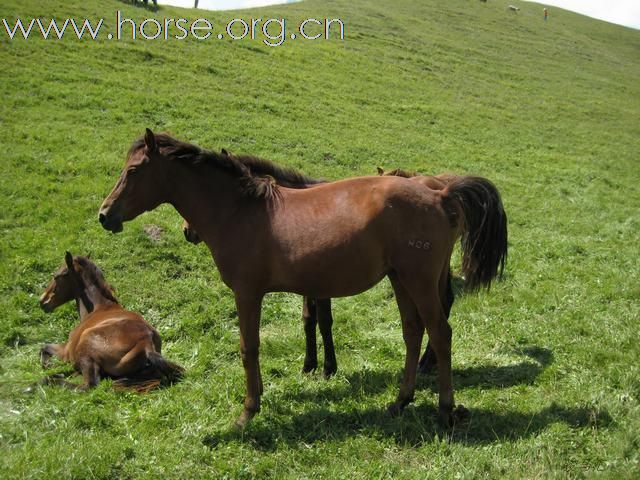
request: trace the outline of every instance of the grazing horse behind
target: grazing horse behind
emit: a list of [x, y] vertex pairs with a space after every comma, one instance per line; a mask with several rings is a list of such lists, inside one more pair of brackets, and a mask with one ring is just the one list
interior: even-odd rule
[[[449, 427], [456, 419], [451, 369], [451, 330], [440, 299], [446, 292], [450, 258], [456, 241], [462, 231], [462, 269], [468, 289], [487, 288], [503, 270], [507, 254], [507, 219], [497, 188], [484, 177], [459, 176], [442, 190], [433, 190], [410, 179], [394, 176], [357, 177], [304, 189], [290, 189], [253, 173], [243, 162], [161, 134], [156, 136], [148, 128], [145, 135], [131, 145], [123, 171], [100, 208], [98, 218], [104, 228], [114, 233], [122, 231], [124, 222], [168, 202], [192, 225], [209, 248], [225, 284], [233, 291], [239, 318], [241, 355], [245, 373], [247, 393], [237, 427], [244, 427], [259, 410], [263, 386], [259, 362], [259, 331], [262, 300], [268, 292], [287, 291], [315, 298], [350, 296], [363, 292], [388, 275], [399, 307], [406, 350], [403, 380], [396, 400], [387, 407], [390, 414], [398, 414], [413, 400], [421, 343], [426, 328], [438, 364], [439, 422]], [[299, 178], [301, 174], [273, 165], [274, 178]]]
[[73, 389], [86, 390], [97, 385], [102, 377], [114, 378], [116, 387], [143, 391], [179, 380], [183, 374], [183, 368], [166, 360], [161, 354], [161, 340], [157, 331], [138, 314], [122, 308], [115, 297], [113, 289], [105, 280], [99, 268], [87, 257], [73, 256], [68, 251], [65, 256], [65, 265], [58, 270], [40, 299], [40, 306], [48, 313], [74, 299], [81, 319], [79, 325], [71, 331], [68, 341], [62, 344], [45, 344], [41, 350], [41, 364], [46, 368], [52, 355], [64, 361], [70, 362], [83, 377], [82, 385], [49, 379], [46, 383], [56, 383]]

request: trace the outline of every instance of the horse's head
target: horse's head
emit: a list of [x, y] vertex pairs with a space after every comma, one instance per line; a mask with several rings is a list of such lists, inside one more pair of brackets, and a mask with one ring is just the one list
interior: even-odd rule
[[164, 201], [162, 197], [161, 190], [166, 174], [166, 163], [168, 159], [162, 155], [151, 130], [147, 129], [143, 141], [135, 142], [129, 152], [125, 166], [119, 178], [110, 194], [104, 201], [99, 211], [99, 220], [104, 228], [114, 233], [122, 231], [124, 221], [132, 220], [143, 212], [154, 209]]
[[196, 230], [185, 220], [183, 223], [183, 232], [186, 240], [191, 243], [198, 244], [202, 241]]
[[50, 313], [58, 307], [74, 299], [78, 286], [79, 275], [76, 271], [74, 264], [73, 256], [68, 252], [65, 253], [65, 264], [55, 272], [53, 278], [50, 282], [45, 291], [41, 296], [39, 300], [41, 308], [46, 312]]

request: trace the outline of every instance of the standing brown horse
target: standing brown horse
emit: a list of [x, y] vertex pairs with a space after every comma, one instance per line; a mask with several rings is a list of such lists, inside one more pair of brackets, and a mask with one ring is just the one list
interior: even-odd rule
[[[350, 296], [368, 290], [387, 275], [392, 284], [400, 312], [406, 352], [404, 376], [397, 399], [388, 408], [389, 413], [398, 414], [413, 400], [420, 347], [425, 328], [438, 361], [439, 417], [441, 424], [448, 426], [454, 421], [454, 399], [451, 370], [451, 330], [440, 300], [446, 291], [450, 259], [458, 231], [462, 230], [463, 270], [467, 286], [472, 289], [487, 286], [503, 270], [507, 252], [507, 222], [499, 193], [491, 182], [481, 177], [459, 177], [442, 190], [429, 189], [410, 179], [393, 176], [360, 177], [324, 184], [308, 189], [292, 189], [278, 186], [274, 181], [254, 176], [244, 163], [162, 134], [157, 136], [147, 129], [145, 136], [133, 143], [118, 181], [100, 208], [99, 219], [104, 228], [115, 233], [123, 230], [123, 223], [164, 203], [171, 203], [196, 230], [209, 248], [223, 280], [233, 291], [239, 316], [241, 357], [245, 371], [247, 392], [243, 411], [235, 424], [243, 428], [259, 410], [263, 386], [259, 364], [259, 327], [262, 300], [267, 292], [287, 291], [315, 298]], [[295, 172], [274, 166], [274, 177], [301, 177]]]
[[[337, 363], [332, 334], [333, 320], [331, 306], [331, 299], [318, 299], [303, 297], [302, 315], [305, 334], [306, 349], [302, 372], [307, 373], [314, 371], [318, 367], [316, 327], [319, 327], [323, 339], [324, 351], [324, 376], [328, 378], [337, 372]], [[413, 178], [430, 189], [441, 190], [458, 176], [450, 174], [442, 174], [435, 176], [420, 175], [416, 172], [409, 172], [398, 168], [387, 172], [379, 166], [377, 170], [379, 176], [398, 176], [406, 178]], [[418, 372], [426, 374], [435, 368], [437, 360], [428, 342], [424, 353], [419, 361]], [[449, 273], [445, 298], [441, 298], [446, 317], [449, 318], [451, 308], [454, 300], [454, 296], [451, 284], [451, 277]], [[185, 239], [189, 242], [196, 245], [202, 241], [195, 229], [184, 219], [182, 228]], [[300, 185], [288, 183], [289, 188], [309, 188], [324, 182], [319, 182], [311, 185], [307, 184]], [[223, 148], [220, 154], [227, 155], [233, 155]], [[251, 173], [261, 175], [258, 170]], [[275, 178], [276, 183], [280, 184], [279, 178]], [[244, 159], [236, 157], [240, 162]]]
[[82, 374], [84, 382], [78, 385], [58, 380], [54, 382], [73, 389], [85, 390], [96, 386], [102, 377], [107, 376], [115, 379], [116, 387], [145, 391], [165, 383], [171, 383], [182, 377], [183, 368], [161, 357], [161, 340], [157, 331], [138, 314], [123, 309], [115, 298], [113, 289], [105, 280], [99, 268], [86, 257], [79, 256], [73, 257], [68, 251], [65, 256], [65, 265], [59, 269], [40, 299], [40, 306], [47, 312], [51, 312], [61, 305], [75, 299], [81, 322], [70, 334], [65, 344], [45, 344], [41, 350], [41, 362], [44, 368], [48, 366], [50, 357], [54, 355], [64, 361], [72, 363], [77, 371]]

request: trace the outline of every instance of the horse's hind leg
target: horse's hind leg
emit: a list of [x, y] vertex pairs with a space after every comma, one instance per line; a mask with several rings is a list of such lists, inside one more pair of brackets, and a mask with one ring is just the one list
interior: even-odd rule
[[40, 361], [43, 368], [48, 368], [50, 364], [50, 357], [55, 356], [62, 360], [64, 360], [63, 356], [65, 344], [44, 344], [40, 351]]
[[[417, 306], [419, 314], [428, 333], [431, 345], [437, 358], [439, 394], [439, 421], [442, 426], [447, 427], [451, 426], [454, 420], [454, 397], [452, 383], [451, 356], [451, 345], [452, 331], [445, 315], [444, 309], [439, 300], [438, 290], [435, 285], [431, 288], [414, 282], [410, 284], [410, 293]], [[462, 406], [456, 413], [464, 414]]]
[[391, 273], [389, 277], [394, 290], [401, 317], [403, 337], [406, 349], [406, 355], [403, 381], [397, 398], [395, 402], [389, 405], [388, 412], [392, 415], [398, 415], [414, 398], [418, 359], [424, 330], [424, 326], [421, 324], [417, 308], [409, 294], [400, 281], [395, 273]]
[[332, 333], [333, 319], [331, 309], [331, 299], [318, 299], [316, 302], [316, 313], [318, 325], [323, 339], [324, 351], [324, 376], [328, 378], [337, 372], [337, 363]]
[[302, 373], [308, 373], [314, 371], [317, 367], [317, 351], [316, 334], [317, 316], [316, 303], [315, 299], [307, 297], [303, 297], [303, 310], [302, 315], [305, 334], [306, 350]]
[[[449, 319], [452, 306], [454, 302], [454, 297], [451, 280], [451, 273], [450, 268], [447, 268], [440, 279], [440, 296], [444, 312], [447, 319]], [[428, 342], [424, 353], [419, 362], [418, 373], [425, 374], [429, 373], [437, 367], [437, 358], [429, 342]]]

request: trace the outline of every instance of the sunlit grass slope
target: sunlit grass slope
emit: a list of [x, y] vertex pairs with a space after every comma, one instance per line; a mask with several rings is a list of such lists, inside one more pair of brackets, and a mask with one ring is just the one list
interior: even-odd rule
[[[145, 18], [209, 18], [218, 27], [235, 18], [285, 18], [291, 28], [308, 18], [341, 18], [345, 26], [345, 40], [288, 40], [276, 49], [256, 40], [140, 40], [9, 39], [0, 23], [0, 166], [0, 475], [4, 478], [505, 478], [572, 477], [638, 478], [639, 472], [640, 390], [638, 331], [639, 265], [640, 33], [558, 10], [544, 24], [540, 5], [516, 2], [521, 11], [513, 15], [506, 1], [315, 0], [242, 12], [206, 12], [165, 7], [155, 13], [120, 1], [3, 0], [0, 17], [8, 20], [105, 18], [104, 32], [114, 31], [117, 10], [140, 24]], [[177, 213], [167, 205], [128, 224], [121, 235], [107, 234], [97, 222], [97, 209], [115, 181], [129, 144], [148, 127], [211, 148], [259, 155], [325, 179], [374, 174], [376, 166], [431, 172], [475, 173], [490, 178], [500, 188], [509, 218], [510, 255], [505, 279], [488, 292], [459, 296], [452, 312], [455, 397], [472, 411], [470, 420], [445, 433], [436, 427], [437, 386], [434, 377], [421, 378], [415, 402], [399, 419], [388, 419], [381, 412], [397, 393], [404, 353], [397, 310], [388, 281], [360, 296], [335, 301], [334, 313], [339, 375], [330, 380], [300, 374], [304, 346], [298, 297], [287, 294], [269, 295], [263, 307], [261, 363], [266, 387], [262, 412], [243, 435], [234, 435], [227, 427], [240, 410], [244, 390], [235, 307], [205, 248], [184, 242]], [[39, 310], [37, 299], [66, 251], [93, 255], [125, 306], [140, 312], [162, 332], [165, 356], [185, 366], [188, 378], [176, 386], [144, 396], [115, 393], [108, 381], [86, 395], [47, 387], [28, 397], [21, 390], [43, 375], [37, 359], [41, 342], [63, 341], [77, 319], [71, 304], [48, 316]], [[159, 226], [164, 232], [156, 242], [144, 232], [147, 225]]]

